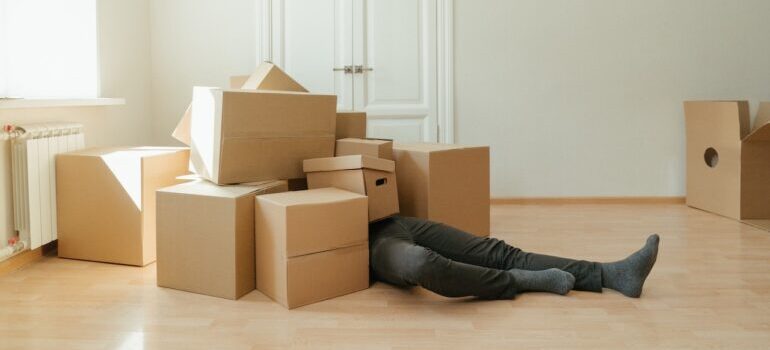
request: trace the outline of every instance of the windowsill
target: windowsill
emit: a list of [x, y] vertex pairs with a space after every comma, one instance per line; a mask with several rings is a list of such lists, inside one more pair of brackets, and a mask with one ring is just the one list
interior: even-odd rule
[[126, 102], [124, 98], [76, 98], [72, 99], [0, 99], [0, 109], [17, 109], [40, 108], [69, 107], [107, 106], [124, 105]]

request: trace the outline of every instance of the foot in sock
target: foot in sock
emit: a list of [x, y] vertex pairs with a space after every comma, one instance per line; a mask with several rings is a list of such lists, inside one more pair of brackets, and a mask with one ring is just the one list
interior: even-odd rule
[[640, 297], [644, 283], [656, 261], [660, 237], [654, 233], [647, 240], [645, 246], [625, 259], [611, 263], [601, 263], [602, 277], [602, 287], [609, 288], [618, 291], [626, 296], [634, 298]]
[[565, 295], [574, 287], [575, 277], [570, 273], [554, 268], [540, 271], [530, 271], [515, 269], [507, 270], [514, 276], [516, 287], [518, 292], [547, 292]]

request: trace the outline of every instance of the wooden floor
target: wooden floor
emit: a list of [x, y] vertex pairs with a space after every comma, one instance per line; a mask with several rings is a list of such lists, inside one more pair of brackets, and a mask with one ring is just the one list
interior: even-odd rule
[[236, 302], [155, 287], [155, 267], [138, 268], [60, 259], [52, 257], [0, 278], [0, 349], [266, 349], [281, 348], [334, 349], [472, 349], [573, 348], [598, 349], [704, 348], [770, 349], [770, 233], [680, 205], [501, 205], [493, 207], [493, 234], [527, 250], [604, 261], [620, 258], [641, 246], [649, 233], [659, 233], [662, 237], [660, 255], [641, 299], [629, 299], [609, 290], [602, 294], [572, 292], [567, 296], [528, 293], [510, 301], [449, 300], [422, 290], [401, 290], [379, 283], [365, 291], [288, 312], [256, 291]]

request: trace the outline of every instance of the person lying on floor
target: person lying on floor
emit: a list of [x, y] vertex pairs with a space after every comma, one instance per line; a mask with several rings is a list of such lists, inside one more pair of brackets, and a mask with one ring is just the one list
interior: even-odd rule
[[494, 238], [481, 238], [446, 225], [421, 219], [399, 216], [394, 216], [370, 224], [370, 264], [378, 280], [404, 287], [418, 285], [446, 297], [460, 297], [471, 296], [487, 299], [510, 299], [523, 292], [548, 292], [564, 295], [573, 289], [582, 291], [601, 292], [603, 288], [613, 289], [628, 297], [637, 298], [641, 295], [644, 283], [657, 258], [659, 235], [650, 235], [642, 249], [622, 260], [610, 263], [583, 261], [525, 252]]

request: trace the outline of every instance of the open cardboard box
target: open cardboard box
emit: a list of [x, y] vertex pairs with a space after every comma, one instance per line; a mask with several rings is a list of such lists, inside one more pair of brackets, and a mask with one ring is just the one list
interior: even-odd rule
[[[191, 151], [190, 159], [191, 169], [200, 176], [218, 184], [232, 184], [277, 179], [299, 178], [303, 176], [301, 161], [309, 158], [328, 157], [333, 155], [336, 129], [336, 95], [311, 94], [273, 64], [263, 63], [243, 84], [243, 89], [224, 89], [205, 87], [195, 87], [193, 91], [193, 101], [172, 135], [180, 141], [190, 145]], [[234, 84], [243, 81], [243, 77], [234, 77]]]
[[60, 257], [140, 266], [156, 261], [156, 190], [179, 183], [177, 177], [186, 173], [189, 154], [188, 149], [172, 147], [112, 147], [108, 148], [94, 148], [59, 154], [56, 158], [58, 253]]
[[770, 230], [770, 102], [761, 103], [753, 128], [750, 128], [750, 116], [748, 101], [689, 101], [684, 103], [686, 119], [687, 147], [687, 205], [738, 220], [759, 228]]

